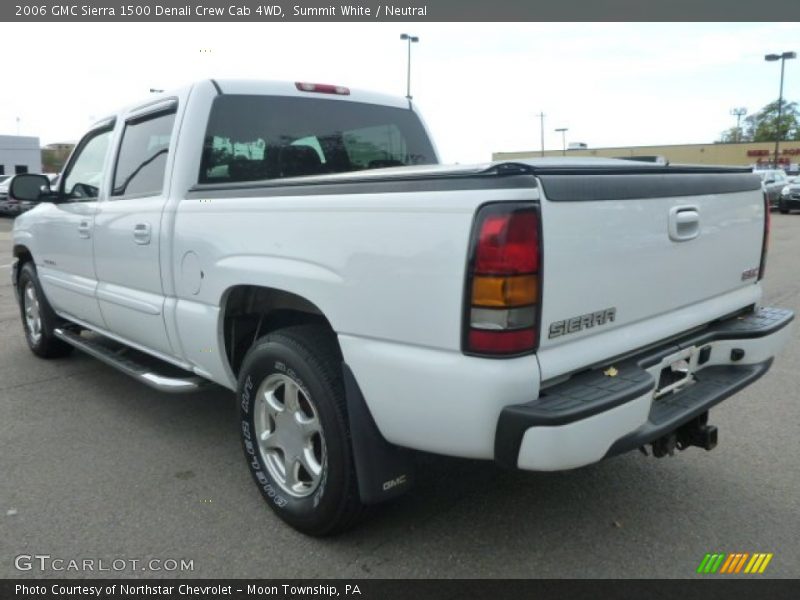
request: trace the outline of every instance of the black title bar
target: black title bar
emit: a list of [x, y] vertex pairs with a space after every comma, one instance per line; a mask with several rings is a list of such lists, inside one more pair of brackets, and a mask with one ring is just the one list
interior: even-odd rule
[[549, 0], [402, 0], [395, 2], [373, 0], [345, 2], [340, 0], [157, 0], [79, 0], [75, 2], [60, 0], [4, 0], [0, 5], [0, 21], [55, 22], [90, 21], [109, 22], [169, 21], [174, 22], [331, 22], [339, 21], [366, 22], [486, 22], [623, 21], [800, 21], [800, 3], [796, 0], [772, 0], [767, 7], [759, 3], [728, 0], [574, 0], [570, 2], [556, 2]]

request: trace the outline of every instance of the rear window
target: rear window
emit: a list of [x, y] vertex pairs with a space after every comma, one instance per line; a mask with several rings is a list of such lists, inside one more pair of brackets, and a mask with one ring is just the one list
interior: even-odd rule
[[200, 183], [235, 182], [357, 171], [368, 169], [436, 163], [434, 151], [417, 116], [410, 110], [340, 100], [270, 96], [221, 95], [214, 100], [204, 141], [199, 179]]

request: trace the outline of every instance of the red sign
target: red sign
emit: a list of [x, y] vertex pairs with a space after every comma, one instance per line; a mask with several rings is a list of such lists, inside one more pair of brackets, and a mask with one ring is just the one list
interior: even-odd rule
[[[772, 156], [772, 151], [764, 149], [758, 149], [754, 150], [747, 150], [747, 156], [751, 157]], [[781, 150], [781, 154], [791, 156], [800, 155], [800, 148], [785, 148]]]

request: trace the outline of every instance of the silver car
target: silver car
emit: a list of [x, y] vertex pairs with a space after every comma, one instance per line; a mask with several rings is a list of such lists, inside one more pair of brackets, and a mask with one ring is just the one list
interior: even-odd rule
[[762, 189], [767, 196], [770, 208], [777, 208], [780, 200], [782, 190], [787, 184], [787, 174], [781, 169], [769, 169], [756, 171], [761, 176], [762, 182]]
[[796, 177], [791, 177], [787, 180], [787, 184], [782, 188], [780, 197], [778, 203], [778, 209], [781, 213], [785, 214], [792, 210], [800, 210], [800, 176]]

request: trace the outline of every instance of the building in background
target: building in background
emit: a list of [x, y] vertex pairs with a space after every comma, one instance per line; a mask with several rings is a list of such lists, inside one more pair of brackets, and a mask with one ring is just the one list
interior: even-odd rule
[[60, 173], [66, 161], [69, 157], [75, 145], [72, 141], [47, 144], [41, 151], [41, 158], [43, 171], [49, 173]]
[[4, 135], [0, 135], [0, 174], [38, 173], [42, 171], [40, 144], [39, 137]]
[[[589, 156], [613, 158], [662, 157], [672, 164], [693, 164], [710, 165], [753, 166], [765, 168], [772, 164], [774, 157], [774, 142], [744, 142], [740, 143], [719, 143], [598, 148], [577, 148], [569, 147], [566, 151], [566, 156]], [[780, 145], [779, 158], [779, 167], [791, 171], [797, 171], [800, 160], [800, 141], [782, 141]], [[492, 154], [493, 160], [509, 160], [541, 157], [541, 152], [537, 150], [514, 152], [496, 152]], [[545, 156], [563, 156], [561, 149], [545, 151]]]

